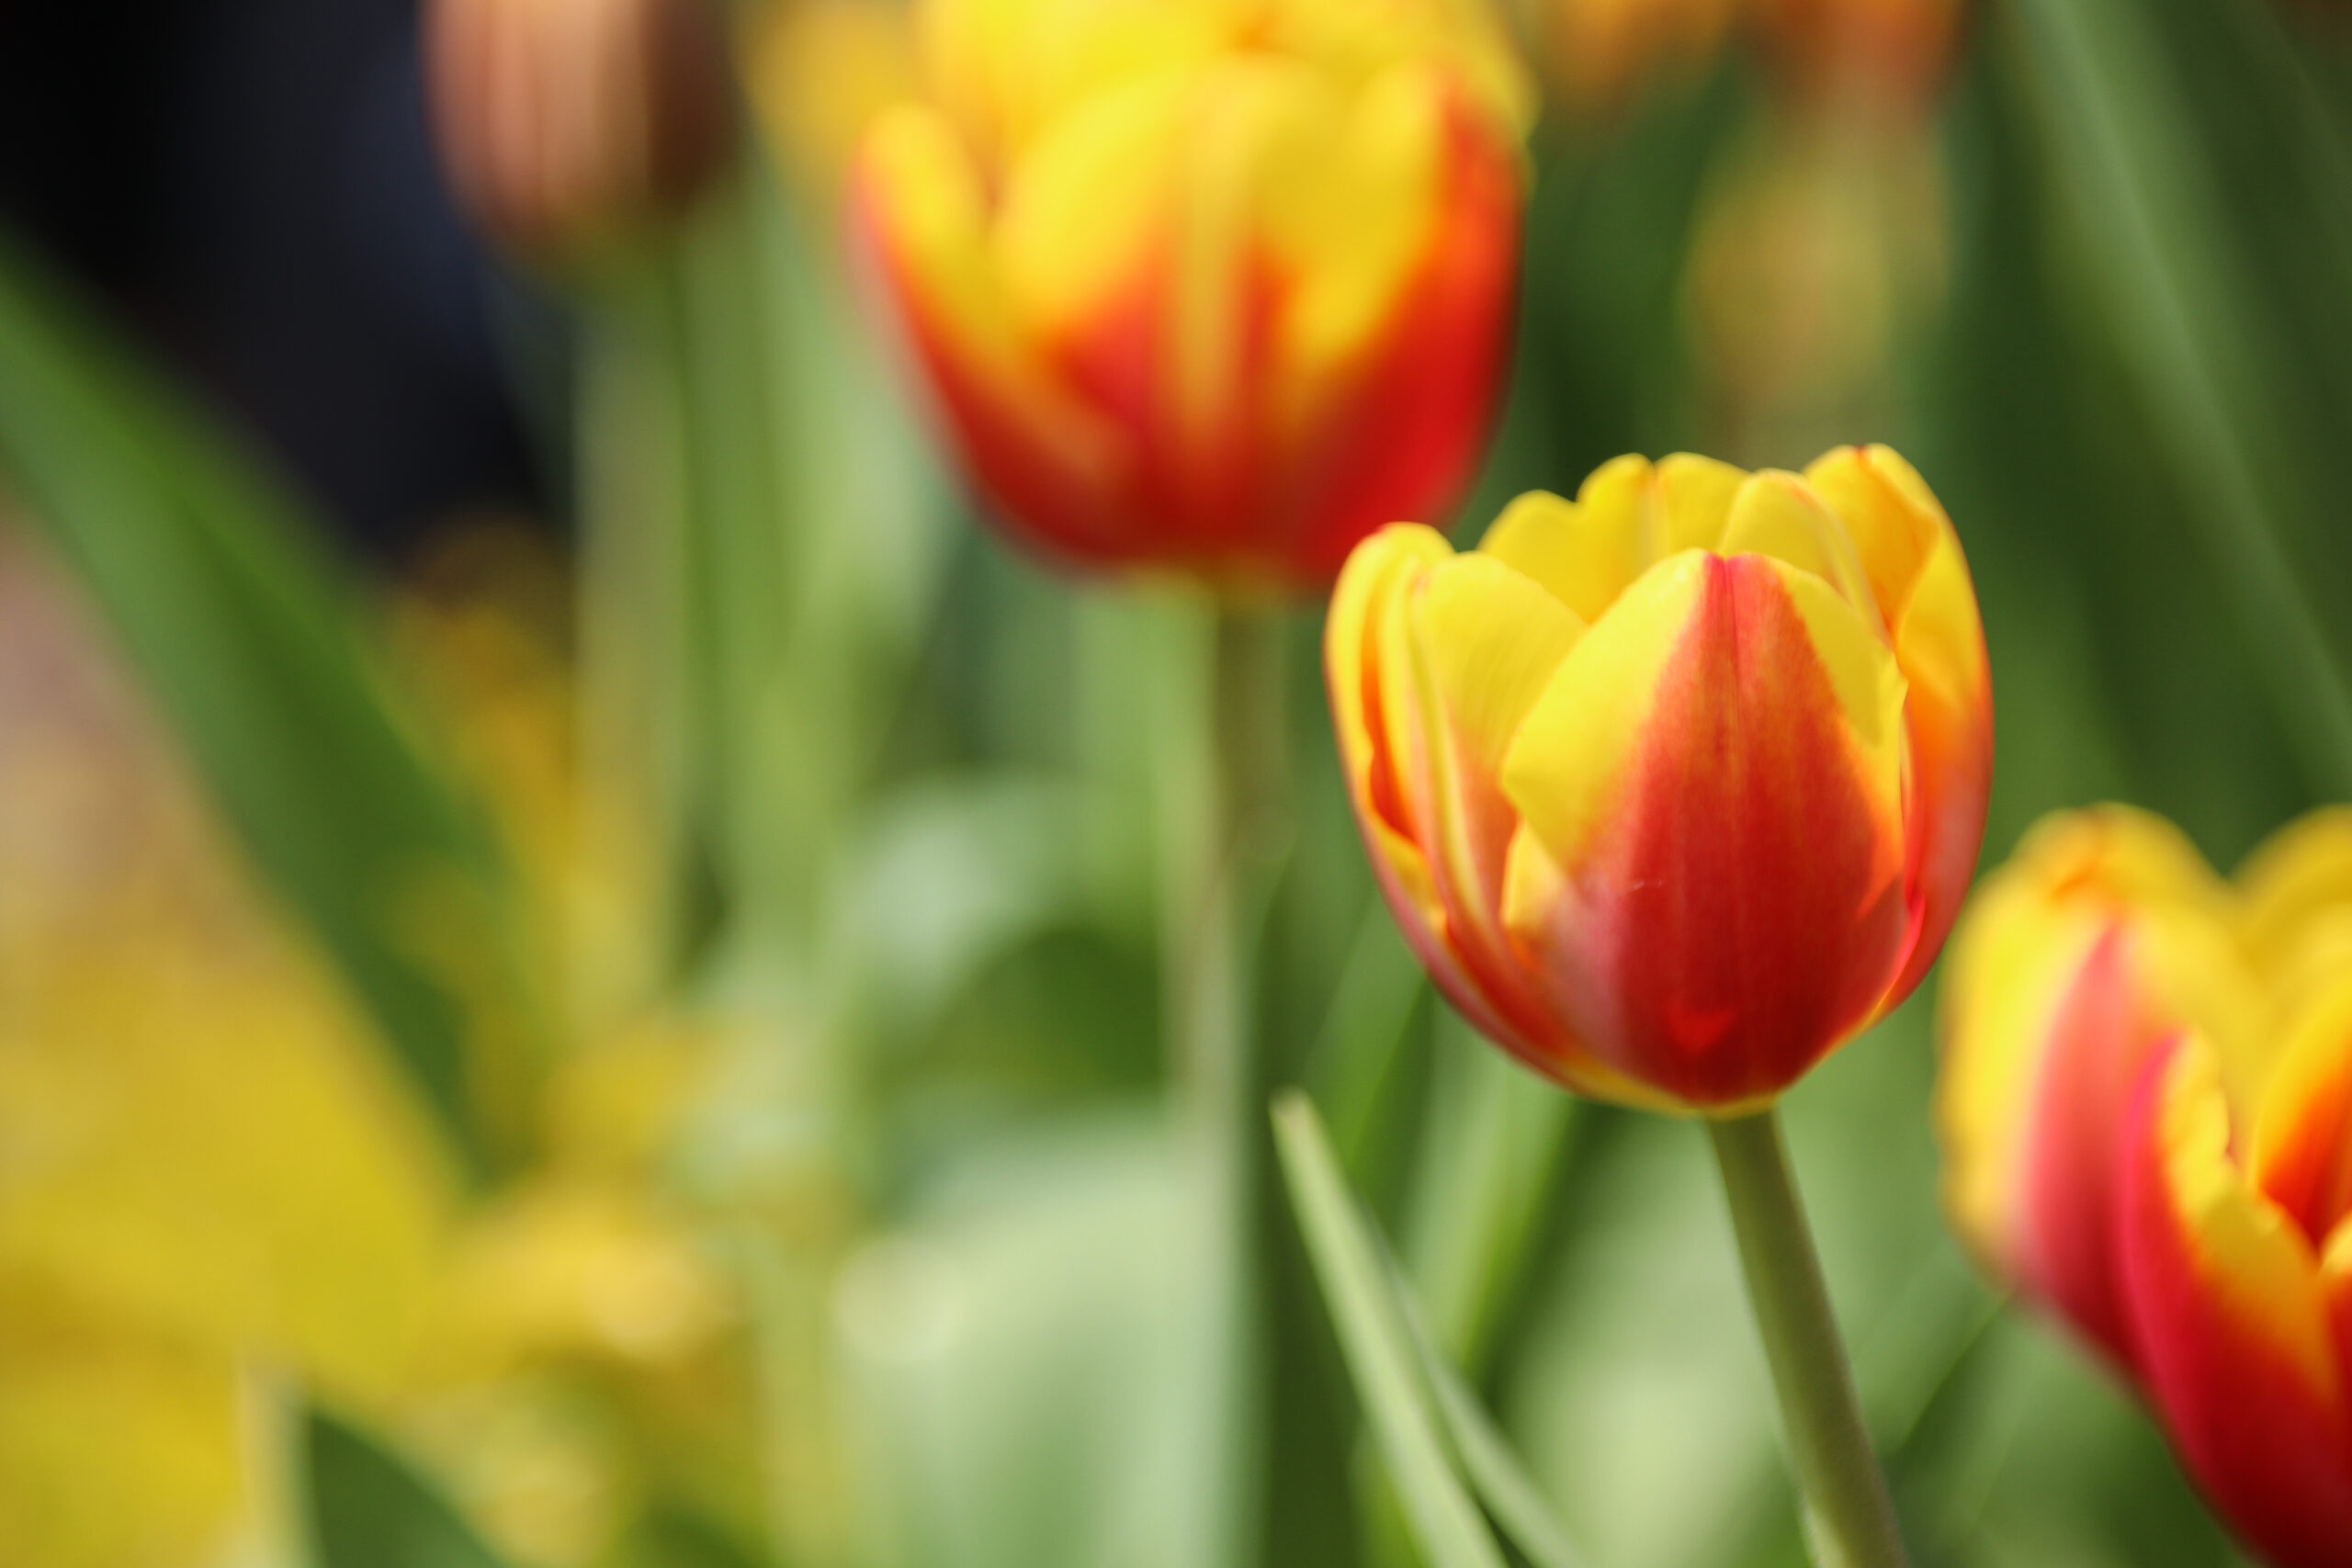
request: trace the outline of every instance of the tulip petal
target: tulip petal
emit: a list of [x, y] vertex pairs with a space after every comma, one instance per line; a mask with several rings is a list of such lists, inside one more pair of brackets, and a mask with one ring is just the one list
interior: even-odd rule
[[2352, 1210], [2352, 981], [2340, 976], [2334, 990], [2305, 1010], [2291, 1030], [2290, 1042], [2262, 1089], [2248, 1168], [2254, 1183], [2319, 1246]]
[[[1935, 1111], [1944, 1157], [1944, 1203], [1956, 1229], [1994, 1271], [2010, 1280], [2025, 1276], [2030, 1239], [2028, 1137], [2035, 1123], [2035, 1090], [2052, 1043], [2057, 1019], [2075, 995], [2079, 971], [2093, 949], [2115, 928], [2099, 912], [2051, 899], [2028, 852], [1984, 885], [1954, 942], [1943, 993], [1941, 1055]], [[2120, 1358], [2121, 1335], [2110, 1337]]]
[[948, 434], [988, 500], [1010, 520], [1027, 526], [1048, 547], [1083, 560], [1105, 559], [1099, 497], [1126, 484], [1135, 455], [1120, 431], [1063, 385], [1032, 340], [1022, 332], [989, 249], [988, 203], [978, 171], [944, 119], [933, 111], [907, 106], [884, 117], [866, 141], [856, 182], [854, 210], [859, 231], [884, 268], [910, 349], [922, 363]]
[[1656, 561], [1691, 547], [1720, 551], [1720, 542], [1735, 500], [1751, 476], [1733, 465], [1694, 454], [1677, 453], [1657, 463], [1645, 522], [1649, 560]]
[[1517, 1036], [1474, 981], [1449, 943], [1447, 913], [1438, 891], [1436, 869], [1420, 848], [1422, 809], [1414, 797], [1426, 765], [1415, 754], [1419, 745], [1409, 697], [1410, 664], [1388, 649], [1402, 641], [1403, 608], [1416, 584], [1432, 567], [1454, 558], [1444, 537], [1419, 525], [1395, 525], [1372, 536], [1354, 551], [1341, 572], [1326, 622], [1326, 667], [1341, 760], [1359, 826], [1385, 897], [1409, 944], [1438, 984], [1479, 1029], [1501, 1042]]
[[1587, 478], [1574, 503], [1544, 491], [1525, 493], [1511, 502], [1484, 536], [1479, 551], [1504, 561], [1541, 584], [1588, 624], [1598, 619], [1649, 564], [1642, 525], [1645, 498], [1651, 486], [1652, 466], [1638, 455], [1616, 457]]
[[1475, 554], [1441, 561], [1420, 579], [1408, 600], [1412, 676], [1419, 701], [1416, 726], [1427, 767], [1427, 813], [1419, 822], [1419, 840], [1435, 863], [1437, 894], [1445, 910], [1448, 945], [1494, 1007], [1512, 1022], [1511, 1037], [1532, 1047], [1557, 1034], [1498, 917], [1507, 856], [1521, 822], [1498, 784], [1503, 759], [1526, 714], [1586, 629], [1576, 616], [1540, 587], [1493, 558]]
[[2136, 1355], [2123, 1298], [2116, 1230], [2122, 1133], [2117, 1110], [2127, 1102], [2146, 1063], [2173, 1032], [2168, 1021], [2150, 1016], [2135, 949], [2145, 938], [2121, 919], [2106, 924], [2080, 957], [2046, 1022], [2041, 1058], [2031, 1085], [2030, 1123], [2018, 1150], [2018, 1202], [2011, 1235], [2016, 1275], [2030, 1292], [2057, 1309], [2119, 1368], [2132, 1368]]
[[2328, 1568], [2343, 1562], [2352, 1538], [2352, 1429], [2317, 1257], [2293, 1222], [2247, 1183], [2231, 1156], [2229, 1109], [2212, 1051], [2192, 1036], [2150, 1061], [2128, 1111], [2122, 1221], [2122, 1264], [2134, 1334], [2151, 1392], [2187, 1467], [2218, 1508], [2251, 1543], [2283, 1568]]
[[1503, 789], [1562, 874], [1562, 896], [1543, 906], [1506, 904], [1506, 922], [1541, 953], [1555, 1007], [1591, 1054], [1694, 1105], [1731, 1108], [1776, 1094], [1870, 1016], [1902, 957], [1900, 826], [1903, 684], [1892, 657], [1861, 616], [1822, 580], [1763, 557], [1722, 558], [1693, 550], [1667, 559], [1632, 587], [1571, 652], [1521, 728], [1503, 765]]
[[1716, 549], [1725, 556], [1754, 552], [1789, 563], [1826, 581], [1870, 624], [1880, 625], [1881, 616], [1859, 554], [1838, 521], [1795, 475], [1767, 469], [1751, 476], [1736, 493]]
[[1467, 105], [1449, 99], [1443, 119], [1442, 177], [1411, 271], [1396, 285], [1383, 330], [1365, 340], [1355, 355], [1318, 367], [1292, 328], [1293, 387], [1278, 394], [1275, 415], [1283, 445], [1284, 519], [1275, 537], [1297, 577], [1311, 581], [1334, 571], [1357, 539], [1392, 518], [1439, 518], [1452, 510], [1480, 457], [1510, 350], [1519, 243], [1522, 177], [1515, 154]]
[[2352, 971], [2352, 807], [2339, 807], [2312, 812], [2273, 836], [2249, 860], [2238, 877], [2245, 903], [2245, 940], [2256, 962], [2290, 1004], [2316, 993], [2335, 977]]
[[1933, 963], [1963, 898], [1980, 852], [1991, 777], [1993, 739], [1990, 677], [1977, 603], [1958, 538], [1942, 507], [1913, 468], [1889, 447], [1838, 448], [1806, 468], [1806, 480], [1836, 513], [1854, 543], [1891, 634], [1910, 694], [1907, 712], [1912, 754], [1912, 799], [1907, 812], [1906, 896], [1915, 922], [1911, 951], [1885, 1004], [1891, 1008], [1909, 994]]
[[1869, 575], [1872, 593], [1891, 626], [1899, 625], [1908, 610], [1913, 588], [1925, 564], [1950, 528], [1942, 508], [1914, 468], [1888, 446], [1841, 446], [1821, 457], [1804, 469], [1804, 479], [1843, 523]]

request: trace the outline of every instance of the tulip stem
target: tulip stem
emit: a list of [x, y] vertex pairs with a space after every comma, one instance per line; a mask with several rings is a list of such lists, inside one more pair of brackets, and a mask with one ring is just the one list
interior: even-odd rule
[[1815, 1560], [1826, 1568], [1902, 1568], [1906, 1561], [1888, 1491], [1863, 1422], [1851, 1371], [1826, 1289], [1814, 1242], [1790, 1169], [1775, 1111], [1707, 1122], [1733, 1222], [1751, 1305], [1777, 1393], [1791, 1464], [1802, 1497]]

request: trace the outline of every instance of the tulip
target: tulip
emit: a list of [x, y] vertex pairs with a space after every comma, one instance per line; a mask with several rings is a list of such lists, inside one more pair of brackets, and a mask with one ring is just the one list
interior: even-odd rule
[[1732, 1117], [1764, 1107], [1825, 1055], [1902, 1000], [1934, 960], [1972, 873], [1982, 830], [1991, 753], [1989, 680], [1973, 592], [1951, 523], [1918, 475], [1890, 449], [1836, 449], [1800, 475], [1743, 471], [1702, 457], [1620, 458], [1592, 474], [1573, 503], [1543, 492], [1521, 498], [1466, 556], [1425, 526], [1395, 525], [1360, 546], [1341, 576], [1326, 632], [1331, 698], [1351, 798], [1388, 903], [1441, 988], [1480, 1029], [1528, 1064], [1582, 1095]]
[[2352, 1560], [2352, 811], [2321, 813], [2284, 831], [2228, 885], [2161, 819], [2110, 807], [2045, 821], [1982, 891], [1962, 924], [1947, 987], [1939, 1117], [1947, 1159], [1947, 1201], [1956, 1224], [1987, 1267], [2073, 1327], [2148, 1400], [2205, 1495], [2249, 1544], [2279, 1568], [2332, 1568]]
[[1736, 34], [1744, 34], [1766, 61], [1775, 85], [1783, 94], [1807, 100], [1858, 98], [1891, 106], [1924, 104], [1939, 81], [1954, 52], [1962, 17], [1961, 0], [1548, 0], [1544, 11], [1555, 80], [1570, 104], [1586, 110], [1618, 107], [1643, 83], [1670, 65], [1703, 62]]
[[1453, 502], [1477, 461], [1506, 350], [1516, 265], [1523, 90], [1484, 14], [1440, 0], [1368, 7], [1349, 0], [1140, 0], [1131, 5], [937, 0], [922, 11], [933, 93], [878, 119], [852, 177], [853, 217], [887, 301], [960, 465], [991, 509], [1030, 544], [1081, 568], [1170, 568], [1231, 589], [1320, 586], [1359, 539], [1393, 517], [1437, 514]]
[[426, 10], [426, 73], [439, 148], [458, 196], [476, 221], [510, 250], [534, 263], [559, 263], [683, 210], [723, 171], [735, 147], [734, 90], [717, 8], [707, 0], [431, 0]]

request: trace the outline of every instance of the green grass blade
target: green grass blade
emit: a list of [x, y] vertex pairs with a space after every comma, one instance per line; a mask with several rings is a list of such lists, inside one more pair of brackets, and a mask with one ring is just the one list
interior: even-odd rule
[[482, 984], [504, 974], [481, 956], [503, 953], [503, 879], [479, 820], [428, 762], [395, 711], [355, 593], [320, 550], [321, 532], [284, 485], [151, 368], [5, 233], [0, 233], [0, 468], [94, 598], [252, 858], [335, 958], [467, 1166], [483, 1168], [487, 1146], [469, 1095], [469, 1032]]
[[357, 1428], [313, 1406], [305, 1422], [303, 1468], [307, 1476], [310, 1535], [317, 1568], [505, 1568], [502, 1559], [483, 1542], [456, 1509], [426, 1479]]
[[1432, 1568], [1504, 1568], [1505, 1559], [1482, 1513], [1456, 1470], [1444, 1427], [1389, 1269], [1345, 1185], [1335, 1156], [1311, 1102], [1295, 1092], [1278, 1099], [1273, 1112], [1277, 1145], [1293, 1204], [1350, 1371], [1417, 1543]]

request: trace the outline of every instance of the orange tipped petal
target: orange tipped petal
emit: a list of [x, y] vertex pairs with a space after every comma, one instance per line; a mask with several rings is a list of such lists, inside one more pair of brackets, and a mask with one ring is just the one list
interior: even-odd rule
[[2279, 1568], [2334, 1568], [2352, 1551], [2352, 1413], [2347, 1413], [2337, 1336], [2322, 1286], [2320, 1261], [2290, 1219], [2245, 1181], [2230, 1156], [2230, 1114], [2211, 1053], [2192, 1039], [2152, 1060], [2129, 1106], [2120, 1216], [2122, 1269], [2140, 1359], [2153, 1396], [2189, 1471], [2220, 1511]]

